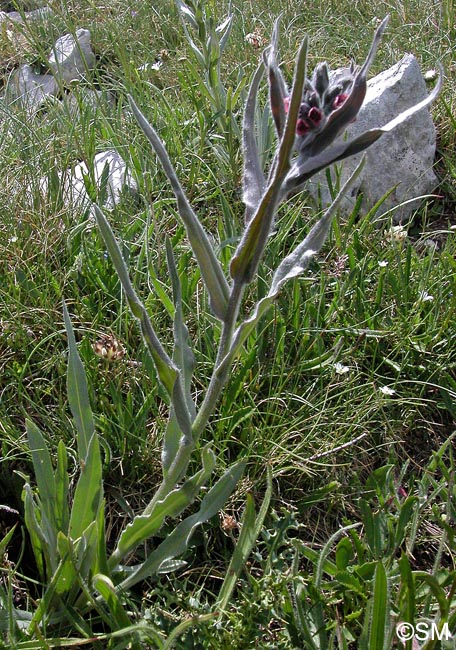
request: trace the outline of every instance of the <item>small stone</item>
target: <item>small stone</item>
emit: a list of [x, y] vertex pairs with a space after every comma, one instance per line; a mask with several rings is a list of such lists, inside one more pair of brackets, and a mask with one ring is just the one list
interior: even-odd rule
[[24, 22], [24, 17], [26, 22], [31, 22], [35, 21], [42, 20], [51, 16], [55, 13], [53, 11], [50, 7], [46, 6], [41, 8], [35, 9], [31, 11], [26, 12], [22, 15], [17, 11], [13, 11], [8, 13], [0, 12], [0, 21], [5, 19], [14, 22], [20, 23]]
[[76, 32], [76, 38], [71, 34], [67, 34], [61, 37], [57, 40], [49, 57], [49, 64], [52, 71], [57, 79], [66, 83], [83, 78], [95, 65], [95, 55], [92, 50], [91, 45], [91, 39], [89, 30], [79, 28]]
[[69, 113], [73, 119], [79, 119], [81, 113], [89, 112], [94, 113], [101, 108], [109, 111], [115, 107], [115, 99], [112, 93], [105, 91], [93, 90], [89, 88], [79, 88], [64, 96], [63, 101], [66, 105]]

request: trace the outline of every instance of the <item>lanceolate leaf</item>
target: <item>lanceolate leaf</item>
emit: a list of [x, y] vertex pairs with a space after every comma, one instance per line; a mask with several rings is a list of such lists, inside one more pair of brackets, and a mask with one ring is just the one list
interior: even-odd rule
[[252, 496], [248, 493], [246, 506], [242, 521], [239, 538], [228, 568], [226, 577], [221, 588], [218, 599], [218, 608], [223, 611], [227, 606], [240, 574], [250, 553], [259, 535], [265, 519], [269, 506], [272, 494], [272, 472], [268, 466], [267, 483], [267, 489], [258, 516], [256, 516], [255, 509], [254, 500]]
[[255, 132], [255, 121], [257, 97], [259, 86], [264, 73], [264, 65], [263, 61], [258, 67], [251, 83], [245, 106], [243, 124], [243, 146], [244, 160], [243, 183], [243, 200], [246, 207], [245, 221], [248, 223], [253, 215], [258, 206], [265, 187], [265, 180], [259, 156]]
[[135, 572], [121, 583], [120, 587], [124, 589], [128, 588], [140, 581], [155, 573], [163, 562], [171, 559], [181, 554], [186, 550], [192, 534], [195, 528], [216, 515], [224, 505], [241, 477], [245, 466], [245, 462], [240, 462], [228, 469], [215, 485], [211, 488], [202, 501], [198, 512], [182, 521], [147, 559], [139, 566]]
[[248, 224], [230, 263], [230, 271], [234, 282], [241, 285], [250, 283], [255, 275], [273, 224], [278, 203], [281, 197], [282, 184], [290, 168], [290, 156], [294, 142], [297, 117], [300, 104], [306, 71], [307, 51], [307, 39], [305, 39], [300, 48], [296, 61], [294, 80], [291, 95], [288, 116], [276, 159], [274, 161], [271, 179], [254, 214]]
[[63, 312], [68, 341], [69, 350], [67, 380], [67, 389], [70, 408], [74, 419], [78, 434], [77, 437], [79, 462], [83, 461], [86, 456], [89, 442], [94, 432], [94, 424], [92, 412], [90, 405], [85, 371], [77, 349], [75, 337], [70, 318], [65, 302], [63, 302]]
[[31, 451], [36, 480], [42, 509], [48, 521], [54, 528], [54, 539], [56, 535], [55, 509], [56, 495], [56, 489], [53, 469], [49, 452], [46, 443], [42, 434], [38, 427], [30, 420], [26, 420], [26, 430], [28, 443]]
[[180, 371], [180, 378], [182, 382], [184, 395], [188, 411], [192, 421], [195, 416], [195, 405], [191, 393], [191, 383], [195, 362], [188, 330], [183, 317], [181, 287], [180, 281], [174, 258], [174, 254], [170, 240], [166, 239], [167, 262], [172, 284], [173, 296], [173, 301], [175, 306], [174, 321], [174, 344], [173, 359]]
[[110, 568], [115, 569], [125, 556], [139, 545], [159, 531], [165, 518], [177, 516], [193, 502], [201, 488], [208, 480], [215, 467], [215, 455], [207, 446], [202, 455], [203, 468], [180, 487], [170, 492], [162, 501], [155, 504], [151, 513], [138, 516], [125, 528], [109, 561]]
[[385, 568], [382, 561], [378, 561], [374, 576], [374, 587], [372, 611], [372, 618], [369, 636], [369, 648], [381, 650], [386, 650], [385, 642], [389, 635], [390, 620], [390, 609], [387, 577]]
[[210, 303], [215, 315], [221, 320], [225, 319], [229, 293], [229, 287], [221, 266], [216, 256], [213, 248], [203, 227], [191, 207], [180, 183], [163, 144], [155, 131], [138, 108], [130, 96], [129, 101], [134, 115], [139, 125], [151, 144], [170, 182], [176, 197], [180, 216], [185, 226], [190, 243], [200, 268], [201, 274], [209, 294]]
[[269, 81], [269, 96], [271, 111], [274, 121], [278, 137], [281, 138], [283, 133], [286, 117], [284, 101], [288, 94], [288, 90], [284, 79], [277, 62], [278, 34], [278, 30], [279, 20], [276, 20], [274, 26], [271, 45], [267, 60]]
[[80, 537], [82, 534], [91, 523], [97, 520], [103, 497], [102, 467], [98, 437], [95, 433], [93, 435], [89, 445], [86, 457], [84, 460], [79, 478], [76, 486], [70, 518], [69, 531], [70, 538], [74, 540]]
[[[160, 380], [172, 399], [175, 385], [178, 375], [178, 370], [174, 363], [163, 348], [155, 332], [146, 310], [136, 293], [130, 279], [127, 268], [111, 227], [99, 207], [94, 204], [94, 209], [98, 225], [112, 261], [120, 280], [130, 308], [134, 316], [139, 320], [143, 337], [155, 363]], [[190, 428], [190, 421], [187, 426]]]
[[281, 288], [285, 282], [302, 274], [307, 267], [313, 256], [319, 252], [328, 234], [334, 213], [342, 198], [351, 186], [361, 169], [364, 161], [361, 162], [343, 187], [332, 204], [323, 216], [315, 225], [302, 243], [282, 261], [274, 274], [270, 290], [266, 296], [258, 302], [252, 315], [241, 324], [235, 332], [230, 350], [221, 363], [217, 371], [222, 375], [228, 365], [228, 368], [239, 352], [244, 342], [256, 326], [259, 321], [273, 303]]

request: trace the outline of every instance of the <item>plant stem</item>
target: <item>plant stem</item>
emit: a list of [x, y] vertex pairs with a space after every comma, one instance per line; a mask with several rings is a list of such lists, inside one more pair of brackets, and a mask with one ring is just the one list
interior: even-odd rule
[[192, 453], [198, 440], [215, 408], [217, 402], [228, 377], [229, 366], [225, 366], [220, 373], [219, 367], [230, 347], [245, 286], [241, 283], [234, 282], [230, 292], [226, 316], [223, 326], [216, 361], [206, 395], [197, 414], [192, 427], [193, 439], [191, 440], [182, 436], [176, 455], [167, 473], [153, 498], [143, 511], [143, 515], [150, 515], [155, 505], [171, 491], [182, 477], [186, 470]]
[[220, 368], [222, 361], [230, 349], [234, 330], [245, 287], [244, 283], [234, 281], [230, 293], [227, 309], [226, 318], [223, 324], [222, 332], [215, 365], [205, 397], [197, 414], [192, 426], [193, 440], [196, 442], [199, 438], [215, 408], [218, 399], [227, 379], [229, 367]]

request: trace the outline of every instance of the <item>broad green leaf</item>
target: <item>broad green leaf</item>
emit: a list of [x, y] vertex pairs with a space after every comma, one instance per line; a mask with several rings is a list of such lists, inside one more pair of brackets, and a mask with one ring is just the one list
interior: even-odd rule
[[56, 495], [55, 510], [55, 518], [57, 530], [67, 533], [69, 520], [68, 491], [69, 483], [67, 460], [67, 453], [64, 441], [60, 439], [57, 450], [57, 465], [55, 473], [55, 491]]
[[390, 626], [390, 601], [389, 597], [387, 575], [382, 561], [378, 561], [374, 576], [374, 586], [372, 608], [372, 619], [369, 634], [369, 647], [378, 650], [387, 650], [384, 642], [388, 639]]
[[105, 502], [104, 498], [99, 509], [97, 528], [98, 539], [97, 540], [97, 555], [93, 570], [94, 573], [102, 573], [105, 575], [109, 575], [106, 542], [105, 517]]
[[419, 500], [417, 496], [411, 496], [406, 497], [405, 501], [401, 504], [399, 517], [396, 528], [394, 543], [396, 548], [400, 547], [404, 540], [406, 530], [414, 515], [415, 510], [419, 508]]
[[211, 306], [214, 313], [222, 322], [226, 316], [229, 293], [229, 287], [221, 266], [216, 257], [214, 250], [204, 229], [189, 203], [166, 151], [156, 132], [136, 105], [133, 99], [129, 95], [129, 102], [136, 120], [149, 141], [155, 152], [171, 185], [177, 200], [179, 213], [186, 229], [189, 241], [201, 271], [201, 275], [208, 291]]
[[16, 528], [17, 524], [14, 524], [10, 530], [6, 533], [0, 541], [0, 561], [2, 561], [4, 555], [7, 549], [9, 542], [10, 542]]
[[401, 579], [401, 585], [399, 599], [399, 620], [402, 620], [406, 622], [413, 623], [415, 619], [416, 606], [415, 589], [415, 585], [409, 560], [406, 553], [402, 552], [401, 557], [398, 563]]
[[40, 499], [41, 509], [47, 521], [52, 528], [51, 535], [54, 541], [57, 535], [56, 514], [57, 501], [54, 473], [50, 456], [44, 437], [38, 427], [31, 420], [26, 420], [26, 430], [28, 443], [31, 451], [34, 470]]
[[327, 558], [331, 552], [334, 542], [341, 536], [351, 529], [359, 527], [362, 524], [356, 523], [341, 528], [331, 535], [323, 547], [318, 556], [318, 561], [316, 564], [314, 579], [315, 588], [319, 589], [321, 584], [323, 573], [325, 570], [325, 566]]
[[74, 586], [77, 581], [77, 570], [74, 562], [72, 542], [67, 536], [60, 532], [57, 539], [57, 544], [60, 561], [55, 580], [53, 580], [53, 588], [57, 594], [61, 596], [68, 593]]
[[24, 511], [24, 517], [32, 548], [39, 574], [42, 580], [46, 580], [46, 572], [48, 565], [46, 561], [49, 557], [49, 552], [48, 543], [44, 536], [43, 532], [36, 516], [36, 509], [31, 488], [29, 484], [25, 484], [23, 493]]
[[99, 516], [96, 520], [92, 521], [84, 531], [80, 539], [74, 543], [75, 553], [75, 560], [79, 578], [87, 583], [92, 575], [95, 573], [95, 568], [97, 565], [98, 541], [98, 526]]
[[120, 587], [126, 589], [146, 578], [155, 574], [163, 562], [171, 559], [185, 552], [193, 532], [195, 528], [213, 517], [222, 509], [241, 477], [245, 467], [245, 462], [239, 462], [228, 469], [225, 473], [209, 491], [201, 502], [199, 511], [183, 520], [134, 572], [121, 583]]
[[92, 522], [97, 521], [99, 514], [99, 510], [103, 501], [102, 465], [101, 460], [99, 443], [97, 435], [93, 433], [76, 487], [74, 495], [69, 524], [69, 535], [71, 539], [75, 540], [79, 538]]
[[78, 434], [77, 437], [79, 462], [82, 462], [86, 457], [88, 445], [94, 431], [94, 424], [92, 412], [90, 405], [85, 371], [77, 349], [74, 333], [70, 317], [65, 303], [63, 300], [63, 312], [68, 341], [69, 350], [67, 380], [67, 391], [70, 408], [74, 419]]
[[[115, 629], [122, 629], [130, 626], [130, 620], [116, 592], [114, 585], [108, 576], [101, 574], [96, 574], [92, 580], [92, 584], [95, 590], [100, 594], [107, 606], [111, 614], [112, 628]], [[134, 648], [135, 644], [130, 647]], [[138, 645], [135, 646], [139, 649]]]
[[114, 569], [126, 555], [146, 540], [158, 532], [162, 525], [165, 518], [178, 516], [181, 512], [193, 502], [201, 488], [208, 480], [215, 467], [216, 459], [212, 450], [207, 446], [202, 453], [202, 460], [203, 468], [192, 477], [184, 482], [182, 486], [173, 490], [161, 501], [155, 504], [150, 513], [136, 516], [132, 522], [126, 526], [109, 561], [109, 568]]
[[415, 588], [418, 581], [424, 581], [429, 587], [438, 603], [440, 611], [440, 615], [442, 619], [446, 620], [448, 616], [450, 606], [450, 602], [448, 598], [445, 590], [439, 583], [436, 577], [423, 571], [414, 571], [413, 575], [415, 582]]
[[352, 562], [354, 553], [352, 543], [349, 538], [345, 537], [338, 542], [336, 549], [336, 565], [339, 571], [345, 570]]
[[228, 568], [226, 577], [224, 581], [219, 594], [217, 607], [223, 612], [226, 608], [240, 574], [250, 553], [259, 535], [265, 519], [269, 506], [272, 494], [272, 475], [270, 467], [268, 467], [267, 482], [267, 488], [258, 516], [256, 517], [254, 501], [253, 497], [249, 493], [247, 496], [246, 508], [242, 519], [239, 538]]
[[166, 475], [175, 458], [182, 440], [183, 436], [181, 428], [179, 425], [173, 404], [171, 405], [168, 418], [167, 425], [164, 436], [161, 458], [164, 477]]

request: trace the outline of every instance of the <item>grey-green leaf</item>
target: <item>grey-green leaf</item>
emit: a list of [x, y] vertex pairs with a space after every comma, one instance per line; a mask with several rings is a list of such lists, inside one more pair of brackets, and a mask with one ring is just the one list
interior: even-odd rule
[[198, 512], [182, 521], [133, 573], [122, 582], [120, 587], [126, 589], [149, 576], [154, 575], [164, 561], [169, 560], [183, 553], [187, 547], [194, 529], [214, 516], [221, 510], [243, 474], [245, 463], [239, 462], [228, 469], [225, 473], [209, 491], [202, 501]]
[[74, 540], [80, 537], [90, 524], [97, 520], [103, 500], [102, 466], [98, 436], [94, 433], [88, 447], [87, 453], [83, 463], [80, 475], [76, 486], [70, 518], [69, 529], [69, 537]]
[[189, 203], [164, 146], [156, 132], [136, 105], [133, 99], [129, 95], [129, 101], [134, 115], [140, 127], [152, 146], [169, 180], [177, 200], [179, 213], [186, 230], [189, 241], [201, 271], [201, 275], [208, 291], [211, 307], [215, 315], [221, 320], [225, 320], [229, 293], [229, 287], [221, 266], [215, 254], [214, 250], [204, 229]]
[[173, 490], [161, 501], [155, 504], [151, 513], [137, 516], [124, 530], [114, 551], [109, 561], [110, 568], [114, 569], [129, 552], [133, 550], [140, 544], [158, 532], [165, 518], [177, 516], [193, 502], [202, 486], [207, 482], [215, 466], [215, 454], [207, 447], [203, 450], [202, 457], [203, 468], [192, 477], [184, 482], [182, 486]]
[[174, 387], [179, 371], [162, 346], [154, 330], [146, 309], [138, 297], [132, 285], [126, 265], [121, 252], [109, 223], [98, 206], [94, 205], [94, 210], [99, 229], [119, 278], [130, 308], [134, 316], [139, 320], [143, 337], [155, 363], [160, 380], [170, 396], [173, 396]]

